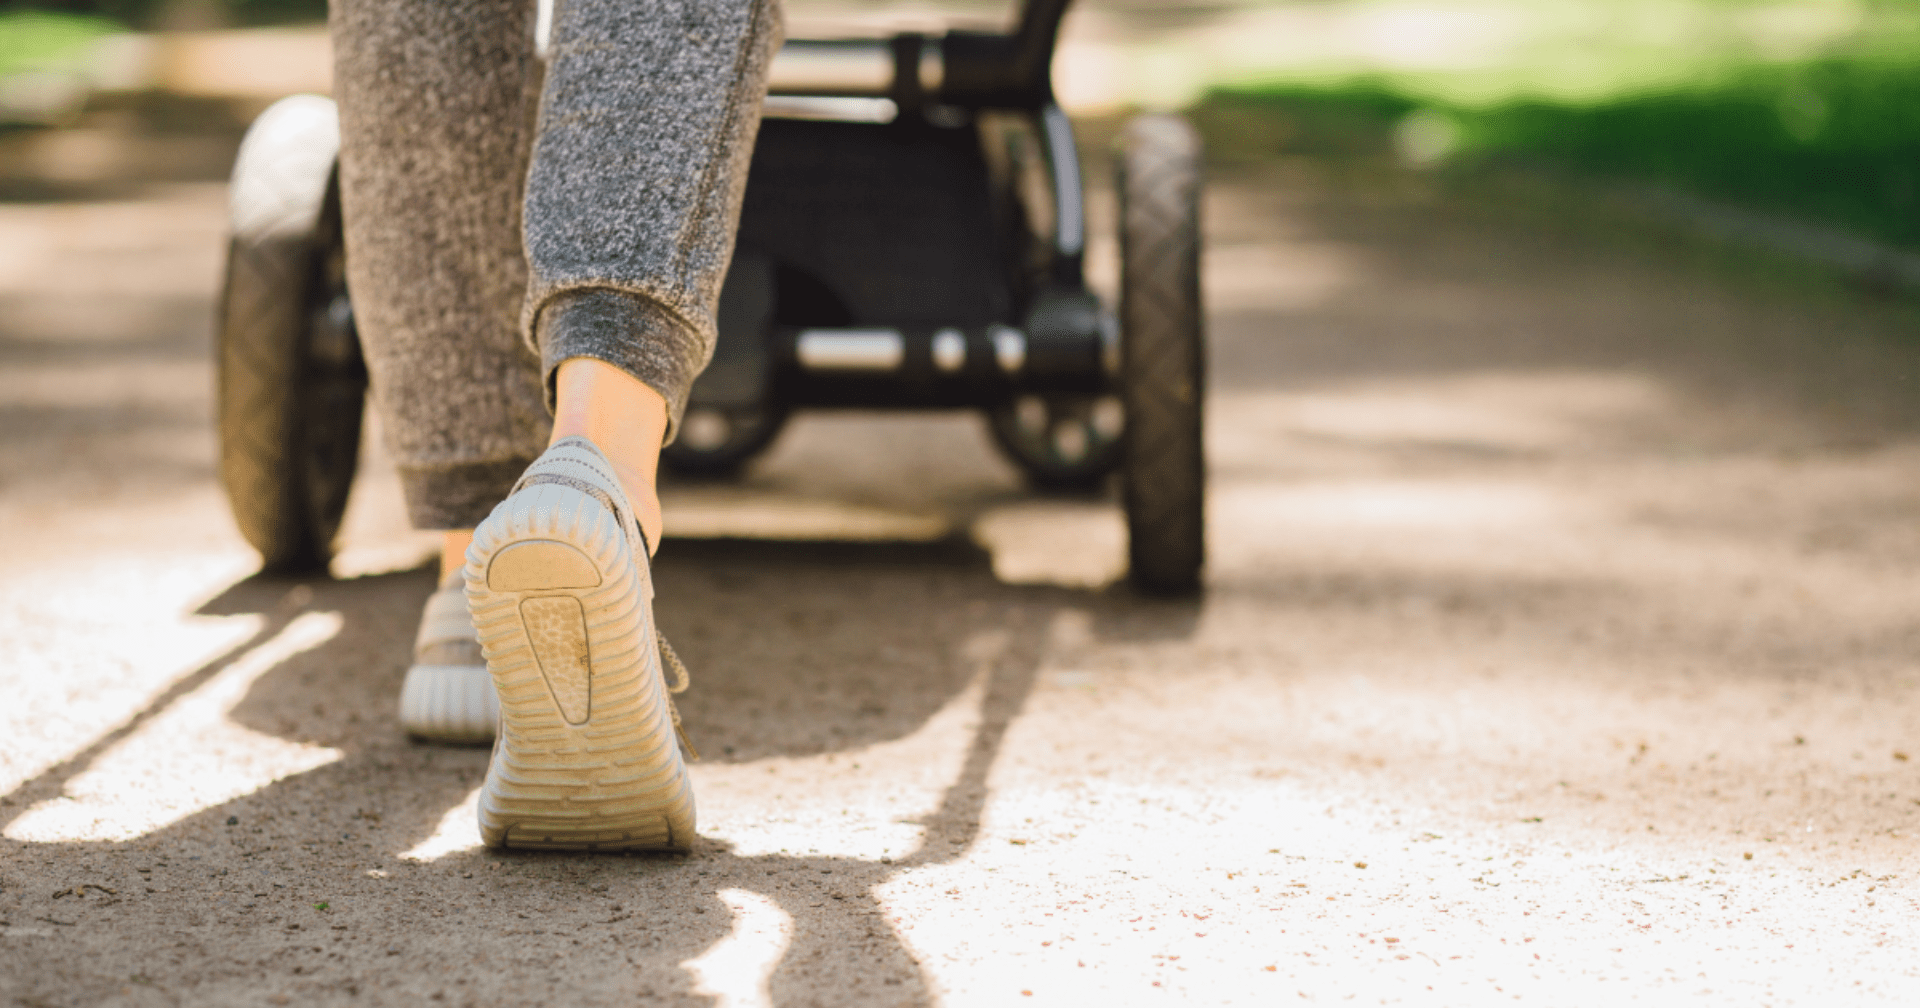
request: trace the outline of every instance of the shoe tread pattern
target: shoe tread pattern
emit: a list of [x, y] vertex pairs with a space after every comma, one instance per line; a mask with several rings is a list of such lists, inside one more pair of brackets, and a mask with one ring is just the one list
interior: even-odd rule
[[[491, 846], [578, 850], [687, 849], [694, 833], [692, 786], [673, 729], [649, 608], [651, 594], [620, 521], [590, 494], [562, 484], [531, 484], [507, 498], [477, 530], [465, 570], [474, 623], [501, 701], [501, 730], [478, 808], [482, 839]], [[576, 550], [591, 562], [600, 583], [572, 589], [495, 590], [486, 579], [494, 556], [534, 540]], [[565, 635], [540, 622], [565, 622], [554, 598], [576, 606], [569, 618], [586, 641], [577, 721], [571, 720], [566, 690], [556, 688], [542, 666], [540, 650], [568, 647]]]
[[441, 589], [429, 596], [415, 640], [416, 656], [425, 649], [436, 645], [474, 640], [474, 633], [463, 582], [458, 585]]
[[403, 728], [412, 736], [432, 742], [477, 745], [492, 741], [499, 714], [494, 685], [482, 664], [443, 664], [420, 661], [408, 669], [401, 690], [400, 717]]

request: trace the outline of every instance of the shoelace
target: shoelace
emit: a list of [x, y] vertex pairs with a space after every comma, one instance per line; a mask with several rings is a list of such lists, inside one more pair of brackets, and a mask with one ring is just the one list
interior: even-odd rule
[[[656, 630], [656, 638], [663, 667], [670, 675], [668, 690], [669, 694], [677, 694], [685, 691], [690, 685], [690, 674], [687, 669], [663, 634]], [[700, 760], [699, 753], [692, 744], [683, 726], [681, 716], [670, 695], [668, 701], [671, 719], [678, 738], [692, 760]]]

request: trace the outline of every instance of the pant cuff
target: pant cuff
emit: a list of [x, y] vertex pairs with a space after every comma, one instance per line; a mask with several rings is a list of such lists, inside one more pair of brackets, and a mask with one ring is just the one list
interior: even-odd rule
[[514, 484], [534, 460], [529, 458], [428, 467], [399, 467], [398, 472], [411, 524], [417, 529], [437, 529], [460, 530], [475, 528], [508, 494]]
[[705, 363], [705, 343], [682, 319], [645, 297], [608, 288], [581, 288], [556, 293], [540, 310], [534, 330], [541, 357], [543, 387], [550, 412], [555, 406], [555, 372], [563, 361], [578, 357], [594, 358], [615, 366], [663, 395], [668, 407], [667, 443], [676, 436], [691, 386]]

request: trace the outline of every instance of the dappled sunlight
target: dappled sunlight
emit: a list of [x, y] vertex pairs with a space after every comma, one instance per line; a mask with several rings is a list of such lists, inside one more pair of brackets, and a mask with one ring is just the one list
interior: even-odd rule
[[1384, 383], [1298, 395], [1283, 405], [1296, 432], [1390, 447], [1396, 443], [1474, 446], [1495, 450], [1544, 451], [1592, 446], [1671, 405], [1671, 398], [1654, 378], [1642, 373], [1493, 373], [1402, 383]]
[[794, 925], [792, 917], [768, 897], [742, 889], [723, 889], [715, 895], [733, 914], [733, 926], [728, 935], [699, 957], [680, 964], [698, 980], [694, 992], [714, 998], [714, 1008], [761, 1008], [772, 1004], [768, 982], [791, 941]]
[[425, 862], [434, 861], [454, 853], [476, 850], [482, 846], [477, 823], [477, 803], [482, 789], [476, 787], [457, 805], [445, 813], [427, 838], [399, 855], [402, 860]]
[[[947, 1002], [993, 1004], [1031, 991], [1035, 1004], [1131, 1003], [1149, 982], [1154, 995], [1192, 1003], [1394, 1001], [1476, 1004], [1539, 999], [1555, 1004], [1590, 1002], [1568, 994], [1580, 982], [1672, 993], [1725, 989], [1742, 970], [1767, 977], [1774, 997], [1817, 1004], [1833, 991], [1825, 960], [1814, 970], [1783, 946], [1823, 945], [1841, 932], [1904, 936], [1909, 901], [1874, 900], [1875, 874], [1809, 876], [1783, 870], [1776, 855], [1746, 861], [1738, 837], [1691, 849], [1640, 829], [1640, 838], [1556, 827], [1548, 841], [1535, 813], [1558, 807], [1501, 804], [1504, 821], [1474, 829], [1433, 811], [1417, 787], [1386, 789], [1377, 776], [1306, 782], [1217, 761], [1143, 787], [1106, 781], [1026, 790], [997, 804], [977, 855], [965, 863], [915, 870], [887, 882], [877, 894], [890, 913], [915, 922], [900, 938], [929, 969], [931, 986]], [[1888, 980], [1871, 942], [1840, 953], [1836, 968]], [[970, 909], [1007, 908], [986, 928]], [[1588, 971], [1578, 980], [1566, 972], [1577, 961]]]
[[751, 462], [736, 484], [667, 481], [662, 495], [670, 500], [685, 491], [690, 501], [757, 499], [768, 493], [816, 508], [829, 501], [861, 514], [869, 508], [907, 519], [913, 528], [923, 528], [927, 517], [961, 514], [976, 501], [1001, 497], [1019, 488], [1019, 474], [993, 450], [983, 419], [977, 412], [960, 410], [904, 411], [802, 410], [792, 417], [765, 455]]
[[1293, 242], [1284, 244], [1225, 244], [1208, 249], [1205, 262], [1205, 286], [1208, 303], [1213, 311], [1241, 311], [1258, 310], [1297, 311], [1318, 307], [1362, 281], [1361, 266], [1350, 249], [1318, 243]]
[[1372, 538], [1384, 533], [1500, 532], [1504, 535], [1563, 523], [1572, 512], [1571, 502], [1550, 491], [1521, 482], [1372, 480], [1258, 488], [1246, 485], [1222, 489], [1214, 495], [1211, 514], [1220, 523], [1263, 525], [1305, 543], [1322, 543], [1345, 534]]
[[702, 834], [725, 843], [742, 858], [781, 854], [847, 858], [874, 862], [906, 856], [927, 840], [926, 818], [936, 810], [964, 761], [969, 740], [979, 728], [989, 666], [1005, 652], [1008, 641], [1002, 632], [976, 632], [960, 647], [961, 657], [977, 669], [971, 682], [906, 738], [818, 756], [777, 758], [736, 763], [695, 763], [692, 770], [705, 809]]
[[1003, 583], [1017, 585], [1055, 585], [1068, 588], [1098, 590], [1118, 581], [1126, 573], [1126, 530], [1120, 510], [1110, 501], [1037, 500], [1011, 503], [990, 508], [973, 523], [973, 539], [991, 554], [994, 574]]
[[[182, 561], [175, 552], [132, 562], [120, 555], [97, 565], [72, 565], [58, 576], [0, 578], [0, 608], [15, 615], [6, 635], [10, 678], [6, 703], [0, 705], [0, 734], [9, 744], [0, 747], [0, 794], [8, 793], [86, 748], [92, 741], [125, 725], [188, 670], [260, 633], [260, 617], [181, 618], [180, 600], [205, 593], [207, 586], [236, 577], [226, 556]], [[94, 542], [100, 511], [89, 511], [41, 527], [42, 536], [70, 541], [83, 536]], [[23, 541], [13, 560], [35, 544]]]
[[901, 541], [920, 542], [936, 540], [949, 533], [950, 526], [944, 515], [905, 511], [793, 494], [726, 487], [688, 486], [666, 488], [661, 492], [667, 536], [698, 539], [745, 538], [825, 541]]
[[1217, 393], [1210, 405], [1209, 445], [1220, 456], [1243, 457], [1258, 446], [1284, 438], [1307, 459], [1334, 447], [1365, 453], [1378, 464], [1406, 463], [1432, 452], [1479, 452], [1494, 456], [1520, 454], [1533, 457], [1617, 449], [1624, 442], [1645, 435], [1650, 424], [1665, 420], [1683, 403], [1654, 375], [1627, 371], [1476, 371], [1458, 375], [1316, 384], [1293, 393], [1232, 388]]
[[1500, 409], [1497, 404], [1449, 401], [1434, 396], [1302, 396], [1294, 405], [1294, 429], [1300, 433], [1357, 442], [1430, 444], [1514, 450], [1541, 450], [1571, 441], [1573, 432], [1551, 418]]
[[306, 613], [100, 755], [87, 769], [67, 782], [62, 795], [34, 805], [9, 824], [3, 835], [12, 840], [42, 843], [131, 839], [156, 831], [191, 815], [251, 793], [284, 778], [321, 767], [342, 757], [338, 749], [298, 743], [245, 728], [227, 717], [258, 679], [295, 655], [320, 647], [340, 632], [341, 619], [338, 613]]
[[[76, 298], [139, 306], [139, 298], [161, 299], [209, 293], [218, 282], [224, 246], [224, 224], [217, 216], [201, 215], [184, 220], [176, 205], [103, 202], [26, 206], [11, 203], [0, 225], [0, 307], [11, 309], [51, 302], [49, 314], [60, 314], [58, 300]], [[176, 200], [217, 208], [224, 203], [225, 183], [193, 183], [167, 187]], [[85, 339], [84, 328], [74, 334]]]
[[[485, 849], [474, 820], [488, 753], [409, 740], [395, 710], [423, 601], [433, 589], [433, 534], [413, 531], [374, 426], [332, 578], [258, 575], [217, 494], [206, 321], [223, 210], [197, 190], [78, 207], [69, 236], [58, 205], [22, 204], [0, 239], [0, 323], [13, 371], [0, 390], [23, 420], [0, 513], [21, 536], [1, 577], [17, 679], [0, 735], [0, 986], [23, 974], [22, 999], [272, 1003], [864, 1005], [1428, 1002], [1670, 1001], [1700, 991], [1740, 1004], [1872, 993], [1899, 1004], [1920, 973], [1890, 950], [1914, 935], [1913, 835], [1919, 831], [1920, 427], [1910, 304], [1771, 290], [1718, 267], [1457, 214], [1441, 189], [1287, 157], [1209, 177], [1209, 560], [1198, 598], [1150, 599], [1125, 583], [1126, 533], [1116, 492], [1045, 496], [996, 453], [977, 412], [806, 411], [732, 481], [669, 480], [654, 614], [693, 674], [681, 696], [701, 817], [691, 854], [617, 856]], [[1184, 40], [1286, 14], [1363, 48], [1368, 23], [1432, 32], [1380, 58], [1427, 66], [1512, 39], [1468, 8], [1342, 1], [1280, 9], [1075, 7], [1080, 24], [1161, 17], [1167, 46], [1145, 74], [1114, 35], [1113, 86], [1181, 80]], [[1095, 279], [1113, 282], [1114, 243], [1094, 235]], [[187, 222], [171, 245], [143, 233], [168, 214]]]
[[1530, 27], [1523, 5], [1450, 5], [1443, 7], [1420, 4], [1373, 4], [1351, 7], [1336, 36], [1346, 43], [1353, 55], [1370, 64], [1397, 70], [1462, 70], [1485, 66], [1528, 38]]

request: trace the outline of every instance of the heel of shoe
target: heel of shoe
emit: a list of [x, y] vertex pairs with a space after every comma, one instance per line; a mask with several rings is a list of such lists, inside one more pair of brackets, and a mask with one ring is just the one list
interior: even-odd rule
[[485, 668], [465, 665], [414, 665], [408, 669], [403, 683], [399, 705], [400, 722], [408, 734], [425, 741], [461, 745], [484, 745], [493, 739], [499, 714], [495, 685]]
[[694, 831], [691, 787], [675, 736], [649, 609], [651, 590], [617, 518], [590, 493], [562, 485], [534, 485], [511, 496], [477, 529], [465, 572], [473, 618], [501, 703], [501, 734], [478, 809], [483, 838], [489, 845], [562, 849], [688, 849]]
[[602, 584], [602, 576], [591, 558], [567, 543], [553, 540], [526, 540], [512, 543], [495, 553], [486, 568], [486, 583], [490, 591], [507, 592], [595, 588]]

